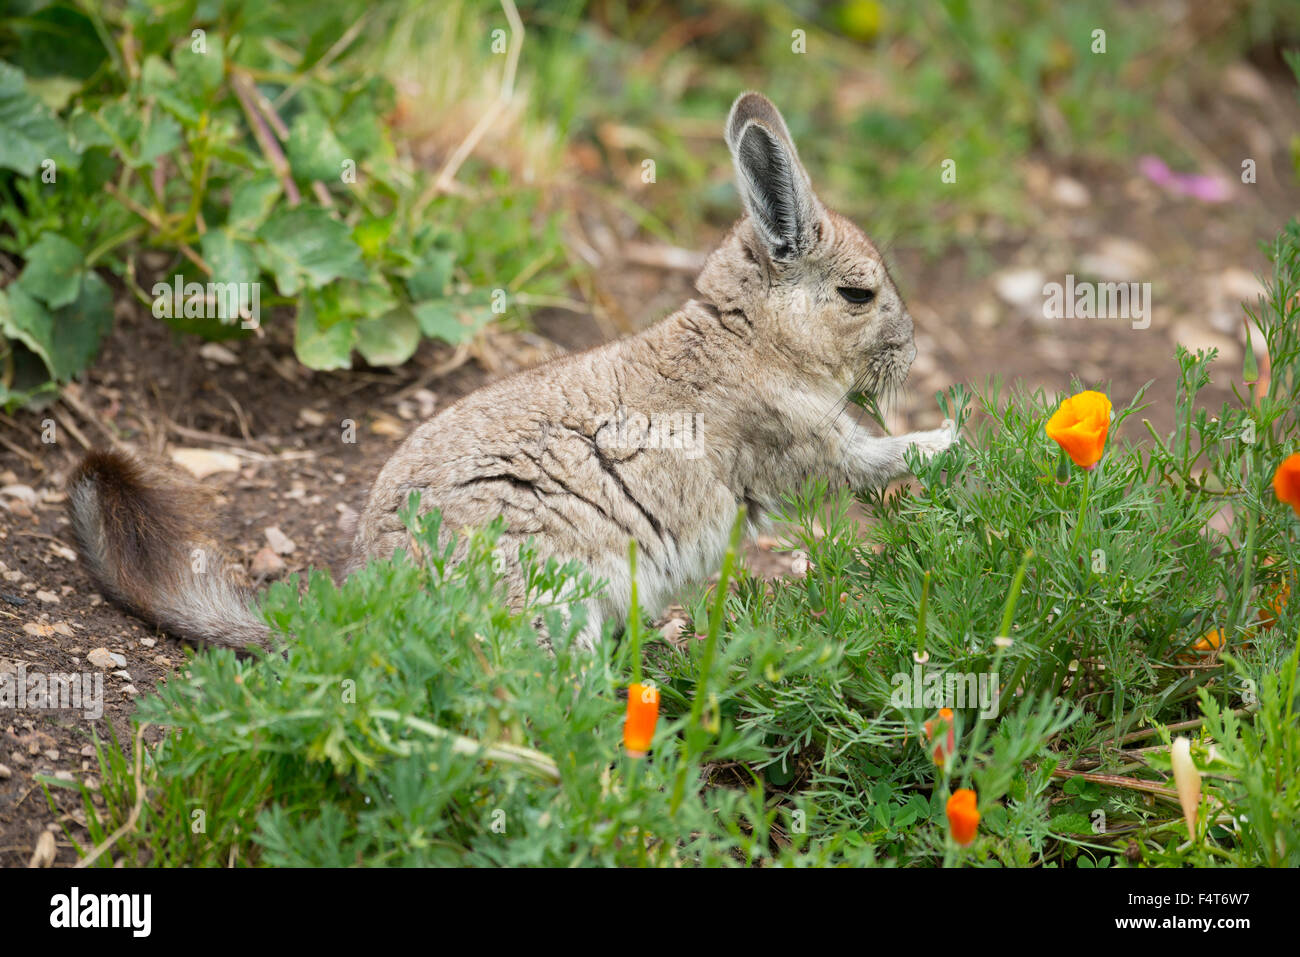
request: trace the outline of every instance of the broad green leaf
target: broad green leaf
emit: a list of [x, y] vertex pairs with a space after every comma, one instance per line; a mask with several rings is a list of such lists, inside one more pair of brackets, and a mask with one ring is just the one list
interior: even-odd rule
[[377, 319], [398, 306], [398, 301], [383, 278], [378, 278], [360, 284], [352, 282], [335, 284], [331, 289], [337, 296], [338, 309], [342, 316], [361, 319]]
[[158, 157], [175, 152], [182, 144], [182, 134], [180, 124], [170, 115], [155, 112], [142, 132], [136, 147], [134, 162], [127, 161], [134, 166], [152, 166]]
[[58, 75], [46, 77], [28, 77], [27, 88], [34, 95], [47, 107], [56, 113], [63, 110], [83, 85], [83, 81], [75, 78]]
[[187, 91], [206, 99], [219, 88], [224, 79], [225, 65], [223, 36], [214, 31], [207, 31], [201, 39], [191, 36], [173, 52], [172, 62], [178, 75]]
[[394, 217], [390, 215], [382, 217], [368, 217], [357, 225], [353, 231], [353, 238], [361, 248], [364, 256], [369, 260], [378, 259], [386, 250], [386, 246], [392, 233]]
[[7, 338], [19, 341], [40, 358], [49, 372], [50, 377], [54, 377], [53, 342], [53, 320], [48, 310], [38, 301], [25, 292], [18, 284], [14, 283], [4, 290], [0, 290], [0, 331]]
[[439, 339], [454, 345], [467, 340], [472, 337], [474, 330], [459, 320], [456, 313], [447, 301], [427, 301], [417, 304], [414, 308], [415, 315], [421, 330], [425, 336]]
[[426, 253], [418, 268], [414, 270], [406, 280], [407, 287], [412, 299], [416, 301], [438, 299], [444, 296], [451, 277], [454, 255], [450, 250], [434, 249]]
[[52, 160], [59, 166], [76, 167], [77, 156], [70, 146], [66, 133], [52, 112], [26, 89], [23, 72], [0, 60], [0, 168], [8, 168], [24, 176], [32, 176], [45, 160]]
[[213, 229], [204, 234], [200, 243], [203, 257], [213, 269], [212, 283], [256, 283], [261, 274], [252, 248], [246, 243], [232, 237], [226, 229]]
[[294, 175], [304, 181], [319, 180], [328, 185], [339, 182], [343, 161], [349, 157], [323, 116], [315, 112], [306, 112], [298, 116], [292, 124], [287, 149], [287, 153]]
[[172, 67], [155, 54], [146, 58], [141, 69], [141, 87], [146, 97], [154, 100], [187, 127], [197, 127], [200, 117], [200, 105], [190, 91], [185, 88]]
[[64, 381], [81, 371], [94, 355], [112, 323], [111, 294], [106, 284], [93, 273], [88, 273], [81, 285], [81, 291], [75, 302], [56, 310], [48, 310], [17, 283], [11, 284], [0, 299], [0, 329], [6, 337], [20, 341], [44, 362], [51, 378]]
[[36, 85], [55, 78], [64, 78], [75, 82], [77, 87], [96, 72], [107, 56], [104, 45], [91, 20], [72, 3], [53, 3], [13, 18], [8, 24], [17, 42], [13, 46], [12, 61], [27, 77], [34, 92]]
[[298, 314], [296, 318], [294, 348], [299, 361], [310, 368], [323, 371], [350, 368], [350, 356], [356, 332], [355, 323], [351, 320], [335, 322], [327, 328], [322, 328], [318, 323], [317, 310], [310, 296], [304, 295], [299, 298]]
[[281, 185], [275, 177], [269, 174], [245, 179], [232, 189], [230, 209], [227, 221], [229, 227], [243, 231], [255, 232], [263, 223], [281, 194]]
[[368, 363], [374, 366], [397, 366], [407, 361], [414, 353], [420, 341], [420, 328], [410, 307], [399, 307], [376, 319], [363, 320], [357, 324], [357, 348]]
[[75, 148], [80, 152], [95, 147], [110, 147], [114, 145], [113, 140], [95, 115], [79, 107], [68, 118], [67, 125], [69, 136]]
[[26, 264], [16, 283], [30, 295], [44, 302], [51, 308], [58, 308], [74, 301], [80, 292], [84, 262], [83, 253], [76, 245], [56, 233], [45, 232], [26, 253]]
[[53, 312], [53, 355], [57, 376], [62, 382], [70, 379], [87, 366], [95, 356], [103, 339], [111, 329], [113, 321], [112, 294], [107, 284], [94, 271], [86, 273], [81, 286], [81, 292], [75, 301]]
[[359, 248], [352, 240], [348, 227], [333, 218], [322, 208], [304, 206], [275, 213], [258, 231], [263, 243], [259, 257], [261, 264], [275, 275], [278, 290], [283, 295], [295, 295], [303, 288], [318, 288], [339, 278], [364, 279], [366, 275]]

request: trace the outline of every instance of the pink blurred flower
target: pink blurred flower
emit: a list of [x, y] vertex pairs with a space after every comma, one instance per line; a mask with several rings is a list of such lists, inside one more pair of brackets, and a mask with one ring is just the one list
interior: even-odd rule
[[1227, 201], [1231, 195], [1230, 183], [1220, 177], [1193, 173], [1178, 173], [1173, 171], [1158, 157], [1147, 155], [1140, 158], [1138, 165], [1139, 171], [1151, 181], [1177, 195], [1188, 196], [1210, 204]]

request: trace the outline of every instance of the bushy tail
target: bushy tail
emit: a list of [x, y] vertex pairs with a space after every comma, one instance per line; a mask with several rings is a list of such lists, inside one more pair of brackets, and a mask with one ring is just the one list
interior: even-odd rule
[[68, 509], [79, 552], [97, 586], [109, 598], [176, 637], [236, 648], [268, 644], [268, 628], [252, 607], [252, 592], [233, 581], [206, 530], [205, 516], [209, 506], [202, 491], [181, 484], [119, 452], [98, 450], [90, 452], [68, 480]]

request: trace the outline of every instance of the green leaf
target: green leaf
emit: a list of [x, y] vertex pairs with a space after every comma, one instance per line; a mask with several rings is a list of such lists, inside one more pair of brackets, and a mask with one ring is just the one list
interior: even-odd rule
[[103, 127], [95, 115], [78, 106], [69, 117], [67, 123], [68, 133], [75, 148], [80, 152], [95, 147], [112, 147], [114, 143], [112, 138]]
[[361, 248], [364, 256], [369, 260], [378, 259], [384, 252], [392, 232], [395, 217], [391, 214], [383, 217], [368, 217], [357, 225], [353, 231], [353, 238]]
[[268, 174], [244, 179], [232, 189], [230, 209], [226, 222], [231, 228], [252, 233], [256, 231], [263, 223], [281, 194], [281, 183], [273, 176]]
[[356, 331], [355, 322], [351, 320], [337, 321], [325, 328], [320, 326], [316, 307], [310, 296], [305, 295], [299, 298], [299, 307], [296, 319], [294, 348], [299, 361], [310, 368], [322, 371], [351, 368], [350, 355]]
[[371, 366], [397, 366], [407, 361], [414, 353], [420, 341], [420, 328], [411, 309], [407, 307], [399, 307], [376, 319], [363, 320], [357, 324], [357, 349]]
[[214, 31], [206, 31], [202, 41], [203, 52], [196, 51], [198, 40], [192, 37], [175, 50], [171, 60], [186, 91], [197, 101], [205, 100], [220, 87], [224, 79], [225, 68], [224, 45], [222, 36]]
[[45, 232], [27, 252], [25, 266], [17, 281], [28, 294], [44, 302], [51, 308], [58, 308], [74, 301], [80, 292], [84, 261], [83, 253], [76, 245], [56, 233]]
[[324, 117], [315, 112], [308, 112], [299, 115], [292, 123], [287, 149], [287, 153], [294, 175], [304, 181], [319, 180], [327, 184], [338, 182], [342, 171], [342, 162], [349, 157]]
[[454, 260], [454, 253], [448, 250], [434, 249], [427, 252], [421, 263], [409, 276], [406, 281], [412, 300], [417, 301], [436, 299], [443, 297], [451, 277]]
[[14, 18], [8, 24], [15, 38], [11, 55], [12, 62], [25, 73], [33, 90], [38, 82], [57, 79], [70, 80], [78, 87], [95, 73], [106, 58], [106, 51], [91, 19], [77, 9], [73, 3], [54, 3]]
[[366, 274], [361, 262], [360, 248], [351, 240], [350, 231], [346, 225], [334, 219], [323, 209], [305, 206], [276, 213], [258, 231], [264, 243], [259, 254], [261, 264], [275, 275], [278, 290], [283, 295], [294, 295], [304, 288], [318, 288], [339, 278], [364, 279]]
[[229, 231], [223, 228], [208, 231], [201, 239], [201, 250], [203, 257], [213, 269], [212, 282], [221, 283], [254, 283], [258, 281], [260, 274], [256, 258], [251, 247], [246, 243], [232, 237]]
[[0, 330], [6, 338], [19, 341], [31, 351], [40, 357], [52, 378], [54, 374], [52, 318], [43, 305], [25, 292], [15, 283], [6, 290], [0, 290]]
[[80, 293], [74, 302], [53, 312], [53, 355], [57, 377], [63, 381], [70, 379], [88, 365], [97, 353], [103, 339], [111, 329], [113, 320], [111, 289], [94, 271], [85, 274]]
[[456, 313], [446, 300], [418, 303], [413, 309], [421, 330], [425, 336], [439, 339], [454, 345], [472, 338], [474, 330], [459, 320]]
[[158, 157], [175, 152], [182, 144], [182, 134], [180, 124], [172, 116], [160, 113], [154, 113], [138, 140], [136, 154], [133, 162], [128, 160], [129, 165], [138, 166], [152, 166]]
[[52, 379], [63, 380], [70, 378], [86, 366], [97, 351], [100, 343], [112, 324], [111, 294], [106, 284], [93, 272], [86, 275], [77, 300], [58, 310], [49, 311], [17, 283], [12, 284], [0, 298], [0, 329], [6, 337], [20, 341], [43, 361]]
[[0, 60], [0, 167], [13, 170], [24, 176], [32, 176], [46, 159], [52, 159], [59, 166], [75, 167], [78, 158], [68, 142], [67, 135], [51, 111], [26, 89], [23, 72]]
[[200, 105], [185, 87], [173, 68], [157, 55], [146, 56], [141, 69], [141, 90], [146, 97], [155, 101], [182, 123], [189, 127], [197, 127], [200, 117]]

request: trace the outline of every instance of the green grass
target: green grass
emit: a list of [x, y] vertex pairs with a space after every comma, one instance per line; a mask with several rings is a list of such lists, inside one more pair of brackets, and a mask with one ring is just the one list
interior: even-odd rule
[[[1175, 431], [1159, 436], [1142, 420], [1143, 395], [1118, 398], [1105, 458], [1088, 474], [1066, 463], [1042, 429], [1058, 398], [990, 387], [977, 399], [960, 387], [939, 398], [945, 412], [967, 423], [963, 443], [916, 468], [917, 489], [869, 497], [867, 530], [848, 518], [849, 499], [812, 486], [790, 501], [788, 518], [810, 563], [804, 577], [767, 583], [733, 567], [734, 541], [718, 585], [688, 599], [698, 637], [676, 646], [638, 628], [589, 657], [569, 649], [582, 619], [560, 611], [595, 587], [574, 567], [532, 566], [532, 609], [504, 612], [489, 552], [499, 527], [473, 534], [464, 564], [437, 548], [437, 517], [407, 518], [419, 546], [337, 585], [316, 573], [301, 596], [294, 581], [271, 588], [263, 607], [285, 650], [242, 663], [227, 651], [202, 651], [140, 707], [139, 720], [168, 728], [166, 739], [139, 764], [112, 747], [101, 750], [103, 814], [83, 790], [93, 841], [124, 828], [97, 863], [391, 865], [842, 865], [1183, 866], [1300, 864], [1300, 658], [1294, 602], [1270, 626], [1259, 617], [1285, 585], [1296, 595], [1297, 517], [1270, 489], [1275, 465], [1300, 447], [1300, 412], [1293, 404], [1300, 355], [1300, 223], [1276, 239], [1270, 293], [1251, 310], [1272, 362], [1269, 380], [1227, 369], [1241, 398], [1212, 415], [1195, 408], [1214, 356], [1180, 352]], [[662, 713], [650, 757], [635, 761], [621, 753], [622, 689], [639, 675], [661, 688]], [[895, 695], [919, 667], [924, 675], [988, 677], [997, 702], [910, 700]], [[1194, 834], [1189, 834], [1169, 778], [1169, 740], [1188, 735], [1205, 783]], [[959, 786], [975, 790], [982, 819], [975, 842], [963, 849], [949, 836], [944, 805]], [[924, 725], [952, 706], [954, 741], [938, 755]], [[537, 649], [530, 621], [542, 614], [557, 643], [554, 658]], [[1211, 629], [1226, 637], [1216, 654], [1192, 648]]]

